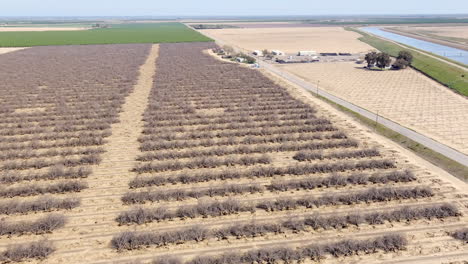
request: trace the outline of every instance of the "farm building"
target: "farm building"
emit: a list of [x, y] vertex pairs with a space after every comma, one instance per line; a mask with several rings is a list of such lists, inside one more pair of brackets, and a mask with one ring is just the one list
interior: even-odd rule
[[238, 57], [237, 56], [236, 61], [241, 63], [245, 61], [245, 59], [240, 57]]
[[299, 51], [298, 54], [298, 56], [312, 56], [317, 55], [317, 52], [315, 51]]
[[285, 54], [281, 51], [277, 50], [272, 50], [271, 54], [272, 53], [274, 55], [283, 55]]

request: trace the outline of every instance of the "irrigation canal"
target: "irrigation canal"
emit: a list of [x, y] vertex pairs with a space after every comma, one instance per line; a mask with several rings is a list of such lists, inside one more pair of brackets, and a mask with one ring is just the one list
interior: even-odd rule
[[441, 56], [448, 58], [455, 61], [463, 63], [468, 65], [468, 51], [430, 42], [409, 37], [385, 31], [380, 29], [376, 27], [364, 27], [359, 29], [361, 30], [393, 41], [394, 41], [425, 51]]

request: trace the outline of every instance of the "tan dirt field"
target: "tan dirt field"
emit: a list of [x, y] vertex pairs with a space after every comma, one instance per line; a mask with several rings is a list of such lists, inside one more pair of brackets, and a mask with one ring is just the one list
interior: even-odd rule
[[21, 50], [26, 48], [0, 48], [0, 56], [1, 54], [5, 54], [7, 53], [16, 51]]
[[434, 27], [430, 26], [422, 27], [403, 26], [401, 27], [386, 27], [384, 30], [414, 38], [439, 44], [455, 48], [464, 50], [468, 50], [468, 27], [464, 26], [455, 26], [451, 27], [447, 26]]
[[358, 40], [360, 35], [354, 32], [344, 30], [342, 27], [303, 27], [299, 28], [253, 28], [231, 29], [225, 29], [203, 30], [203, 33], [207, 33], [215, 38], [233, 45], [250, 51], [267, 49], [270, 50], [279, 50], [288, 53], [296, 53], [301, 50], [311, 50], [319, 52], [345, 52], [356, 53], [365, 52], [373, 49], [372, 47]]
[[379, 114], [426, 135], [464, 153], [468, 153], [468, 124], [465, 119], [468, 111], [468, 101], [463, 97], [456, 94], [412, 69], [408, 69], [401, 71], [369, 71], [354, 63], [338, 63], [302, 64], [294, 65], [278, 66], [285, 70], [315, 84], [320, 80], [320, 88], [362, 107]]
[[0, 27], [0, 32], [22, 32], [29, 31], [27, 32], [36, 31], [38, 32], [43, 31], [72, 31], [87, 30], [90, 28], [80, 27], [75, 27], [77, 28], [71, 27]]
[[448, 26], [450, 27], [444, 26], [434, 27], [430, 26], [424, 27], [414, 27], [409, 26], [405, 27], [398, 27], [394, 29], [409, 31], [412, 31], [424, 33], [437, 35], [445, 37], [462, 38], [468, 39], [468, 26]]
[[218, 24], [235, 25], [254, 24], [277, 25], [275, 24], [296, 24], [298, 23], [288, 22], [235, 22], [227, 21], [223, 22], [221, 19], [220, 21], [212, 22], [199, 22], [183, 21], [190, 25], [203, 24], [211, 24], [215, 25]]

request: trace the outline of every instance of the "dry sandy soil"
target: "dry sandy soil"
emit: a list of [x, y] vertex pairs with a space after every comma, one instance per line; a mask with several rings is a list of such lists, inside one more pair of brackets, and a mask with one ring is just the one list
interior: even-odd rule
[[298, 23], [284, 22], [232, 22], [228, 21], [224, 22], [223, 21], [209, 22], [197, 22], [185, 21], [186, 23], [191, 24], [211, 24], [215, 25], [217, 24], [236, 25], [243, 25], [248, 24], [265, 25], [292, 24], [296, 24]]
[[302, 27], [300, 28], [253, 28], [231, 29], [225, 29], [203, 30], [203, 33], [207, 33], [215, 38], [241, 48], [249, 50], [261, 50], [265, 49], [272, 50], [280, 50], [287, 53], [296, 53], [301, 50], [313, 50], [319, 52], [347, 52], [354, 53], [365, 52], [373, 49], [373, 48], [358, 40], [359, 34], [349, 31], [347, 31], [340, 27]]
[[435, 82], [411, 69], [400, 71], [369, 71], [354, 63], [342, 62], [344, 63], [328, 63], [279, 66], [283, 69], [315, 84], [320, 79], [320, 88], [360, 106], [393, 120], [407, 127], [411, 128], [429, 136], [462, 152], [468, 153], [468, 124], [465, 119], [468, 111], [468, 100], [452, 92]]
[[404, 26], [400, 27], [388, 27], [387, 30], [398, 34], [401, 34], [420, 39], [440, 44], [449, 46], [460, 49], [468, 50], [468, 26], [426, 26], [422, 27], [410, 26]]
[[421, 27], [414, 27], [409, 26], [405, 27], [397, 27], [396, 29], [409, 31], [413, 31], [442, 36], [447, 37], [459, 38], [463, 38], [468, 39], [468, 26], [441, 26], [435, 27], [431, 26]]
[[90, 28], [79, 27], [73, 28], [75, 27], [0, 27], [0, 32], [20, 32], [29, 31], [27, 32], [34, 31], [73, 31], [86, 30]]
[[215, 25], [229, 25], [241, 28], [282, 28], [286, 27], [290, 28], [295, 27], [299, 28], [302, 27], [317, 27], [317, 25], [315, 24], [308, 24], [296, 22], [224, 22], [221, 21], [217, 22], [212, 22], [202, 23], [204, 22], [196, 23], [188, 23], [188, 25], [196, 25], [200, 24]]
[[1, 54], [5, 54], [7, 53], [16, 51], [21, 50], [26, 48], [0, 48], [0, 56]]

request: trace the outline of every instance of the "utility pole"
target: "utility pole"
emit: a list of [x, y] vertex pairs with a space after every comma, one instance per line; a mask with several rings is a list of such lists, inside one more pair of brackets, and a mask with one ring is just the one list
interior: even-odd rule
[[318, 80], [317, 83], [316, 89], [317, 87], [316, 91], [317, 97], [319, 93], [319, 88], [320, 80]]
[[375, 124], [374, 130], [376, 130], [376, 129], [378, 122], [379, 115], [379, 111], [377, 109]]

